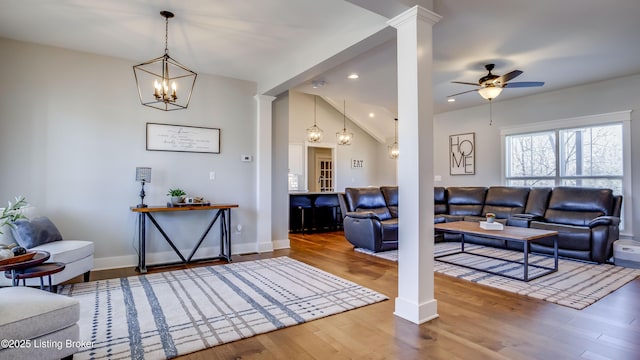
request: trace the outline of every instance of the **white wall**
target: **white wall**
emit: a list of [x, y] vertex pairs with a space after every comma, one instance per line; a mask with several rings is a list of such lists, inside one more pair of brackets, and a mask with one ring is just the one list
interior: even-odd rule
[[[395, 169], [383, 173], [380, 169], [388, 167], [387, 156], [379, 156], [386, 151], [387, 144], [382, 144], [378, 142], [348, 119], [345, 125], [348, 131], [353, 132], [354, 137], [350, 146], [342, 146], [336, 145], [336, 156], [337, 160], [336, 169], [337, 178], [335, 191], [344, 191], [344, 187], [352, 187], [386, 185], [396, 184], [395, 175], [391, 176], [388, 174], [395, 174]], [[289, 95], [289, 143], [304, 143], [306, 139], [306, 129], [313, 125], [314, 113], [314, 95], [291, 91]], [[336, 133], [343, 129], [343, 114], [318, 96], [316, 120], [317, 124], [323, 131], [322, 143], [337, 144]], [[351, 159], [364, 160], [364, 168], [351, 168]]]
[[[232, 225], [243, 224], [242, 232], [234, 234], [234, 253], [252, 250], [256, 241], [255, 185], [255, 163], [240, 162], [241, 154], [256, 155], [255, 130], [256, 107], [255, 103], [256, 83], [199, 74], [189, 110], [165, 112], [140, 105], [133, 75], [131, 61], [0, 39], [0, 46], [3, 50], [3, 65], [0, 69], [3, 85], [0, 91], [0, 201], [11, 200], [20, 193], [52, 219], [66, 239], [77, 238], [95, 241], [97, 266], [132, 265], [136, 262], [136, 217], [128, 208], [138, 203], [140, 184], [135, 182], [135, 166], [152, 166], [152, 182], [145, 187], [148, 204], [165, 204], [168, 198], [165, 194], [170, 187], [183, 187], [189, 194], [200, 196], [217, 203], [238, 203], [240, 207], [232, 212]], [[214, 127], [221, 129], [221, 154], [209, 154], [145, 151], [145, 126], [148, 122]], [[178, 247], [190, 249], [201, 234], [208, 219], [206, 212], [158, 215], [158, 219], [170, 236], [175, 238]], [[149, 231], [148, 251], [154, 253], [171, 251], [156, 231]], [[209, 247], [217, 242], [218, 231], [212, 231], [206, 243]], [[216, 171], [216, 180], [209, 181], [209, 171]], [[217, 250], [210, 249], [202, 255], [217, 255]]]
[[[493, 125], [489, 127], [489, 104], [435, 115], [434, 130], [435, 162], [434, 174], [442, 176], [442, 182], [435, 182], [435, 186], [483, 186], [498, 185], [502, 183], [500, 163], [500, 127], [519, 125], [627, 110], [631, 110], [631, 156], [633, 185], [630, 194], [640, 193], [640, 165], [636, 160], [640, 155], [640, 143], [633, 139], [640, 139], [640, 96], [640, 74], [586, 85], [503, 101], [499, 99], [493, 105]], [[448, 147], [449, 135], [475, 131], [476, 149], [476, 175], [449, 176]], [[640, 223], [640, 200], [633, 199], [633, 224]], [[504, 91], [518, 91], [518, 88]], [[474, 93], [466, 96], [479, 96]], [[632, 200], [627, 196], [626, 201]]]

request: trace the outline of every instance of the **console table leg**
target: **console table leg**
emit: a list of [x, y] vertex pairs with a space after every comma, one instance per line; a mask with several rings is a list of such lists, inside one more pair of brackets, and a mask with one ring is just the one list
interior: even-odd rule
[[228, 218], [227, 229], [226, 227], [227, 232], [226, 236], [227, 246], [227, 261], [231, 263], [231, 253], [232, 255], [231, 246], [231, 209], [227, 209]]
[[146, 220], [145, 213], [139, 213], [139, 236], [138, 234], [139, 240], [138, 269], [140, 273], [147, 273], [146, 264]]

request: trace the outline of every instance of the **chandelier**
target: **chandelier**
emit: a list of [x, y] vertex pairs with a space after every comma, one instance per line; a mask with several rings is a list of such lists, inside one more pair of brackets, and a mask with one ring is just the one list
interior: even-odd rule
[[341, 132], [337, 132], [336, 134], [338, 141], [338, 145], [350, 145], [353, 138], [353, 133], [351, 133], [347, 132], [346, 127], [346, 100], [344, 100], [343, 107], [343, 128]]
[[161, 11], [160, 15], [165, 18], [165, 44], [164, 55], [135, 66], [133, 66], [134, 74], [141, 104], [147, 106], [166, 111], [185, 109], [188, 107], [191, 97], [197, 74], [169, 56], [168, 45], [168, 26], [169, 18], [174, 18], [174, 13], [167, 11]]
[[397, 159], [399, 156], [398, 134], [398, 127], [397, 123], [398, 119], [396, 117], [395, 119], [395, 134], [394, 143], [390, 144], [388, 147], [388, 152], [391, 159]]
[[306, 129], [307, 133], [307, 141], [315, 143], [320, 142], [322, 138], [323, 132], [316, 124], [316, 111], [317, 99], [317, 95], [314, 95], [314, 123], [312, 127]]

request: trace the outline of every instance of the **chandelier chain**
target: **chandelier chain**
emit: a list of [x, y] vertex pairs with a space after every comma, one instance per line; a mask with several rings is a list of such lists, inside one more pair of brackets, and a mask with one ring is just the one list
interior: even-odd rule
[[168, 21], [169, 21], [167, 16], [165, 19], [165, 54], [168, 54]]

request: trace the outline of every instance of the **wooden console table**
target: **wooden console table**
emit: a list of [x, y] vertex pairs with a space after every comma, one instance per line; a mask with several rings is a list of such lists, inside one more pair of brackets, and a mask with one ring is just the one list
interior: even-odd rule
[[[171, 207], [161, 206], [151, 206], [142, 208], [134, 207], [130, 208], [132, 212], [138, 213], [138, 236], [139, 240], [138, 263], [136, 270], [142, 273], [147, 273], [146, 256], [146, 218], [148, 217], [174, 251], [182, 261], [170, 263], [156, 264], [152, 266], [162, 266], [191, 263], [196, 261], [219, 260], [221, 259], [231, 263], [231, 209], [239, 206], [236, 204], [210, 204], [212, 205]], [[172, 241], [153, 216], [152, 213], [160, 213], [190, 211], [207, 211], [215, 211], [211, 221], [197, 243], [192, 250], [189, 256], [185, 258]], [[196, 252], [215, 223], [220, 218], [220, 252], [219, 256], [191, 261]]]

